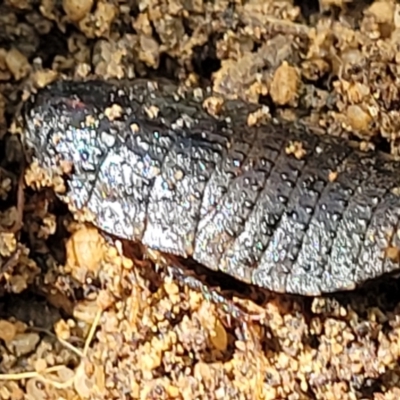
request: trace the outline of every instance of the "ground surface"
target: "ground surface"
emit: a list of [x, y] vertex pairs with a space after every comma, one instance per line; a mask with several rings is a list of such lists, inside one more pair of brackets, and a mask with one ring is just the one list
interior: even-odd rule
[[19, 127], [12, 122], [21, 101], [33, 89], [42, 86], [62, 75], [83, 77], [92, 74], [106, 78], [163, 76], [188, 84], [211, 85], [215, 91], [229, 98], [238, 96], [268, 106], [271, 113], [289, 119], [301, 117], [316, 129], [358, 140], [361, 148], [375, 147], [399, 155], [400, 6], [390, 1], [361, 2], [340, 0], [302, 1], [226, 1], [204, 2], [200, 0], [175, 1], [37, 0], [4, 0], [0, 7], [0, 229], [0, 399], [236, 399], [400, 399], [400, 281], [392, 278], [346, 294], [308, 299], [267, 294], [256, 302], [241, 300], [242, 307], [252, 314], [261, 315], [260, 320], [245, 324], [242, 316], [230, 317], [226, 309], [208, 302], [203, 294], [190, 289], [140, 259], [140, 252], [130, 251], [130, 257], [124, 257], [94, 229], [77, 223], [49, 190], [35, 191], [41, 180], [27, 173], [22, 227], [18, 222], [22, 197], [18, 190], [23, 158], [18, 139]]

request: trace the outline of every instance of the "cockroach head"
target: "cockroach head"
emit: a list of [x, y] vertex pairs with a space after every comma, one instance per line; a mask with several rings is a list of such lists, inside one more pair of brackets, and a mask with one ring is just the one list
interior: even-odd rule
[[44, 168], [51, 169], [63, 162], [71, 163], [77, 174], [85, 174], [95, 171], [107, 151], [99, 137], [103, 130], [108, 130], [109, 126], [104, 126], [104, 119], [99, 118], [100, 111], [107, 98], [107, 91], [100, 93], [94, 82], [88, 83], [58, 82], [41, 90], [27, 101], [24, 108], [25, 132], [26, 147], [32, 151], [33, 159], [38, 161], [39, 165]]

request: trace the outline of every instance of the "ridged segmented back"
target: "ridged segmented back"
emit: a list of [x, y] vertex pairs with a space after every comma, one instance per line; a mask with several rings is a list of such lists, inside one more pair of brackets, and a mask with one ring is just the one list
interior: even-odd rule
[[[168, 253], [192, 258], [211, 269], [220, 270], [239, 279], [274, 291], [310, 295], [349, 289], [365, 281], [399, 269], [398, 258], [395, 254], [399, 244], [400, 199], [398, 195], [400, 184], [400, 164], [382, 153], [363, 153], [352, 149], [346, 141], [326, 136], [317, 136], [298, 126], [269, 124], [257, 127], [249, 127], [245, 118], [255, 107], [239, 102], [227, 102], [220, 118], [211, 117], [193, 96], [177, 96], [175, 85], [138, 80], [129, 83], [89, 82], [59, 82], [39, 92], [27, 105], [25, 114], [27, 143], [42, 166], [50, 171], [62, 160], [71, 161], [75, 168], [69, 179], [68, 198], [79, 208], [86, 206], [96, 217], [96, 225], [104, 231], [123, 238], [142, 241], [148, 247]], [[301, 153], [289, 150], [300, 145]]]

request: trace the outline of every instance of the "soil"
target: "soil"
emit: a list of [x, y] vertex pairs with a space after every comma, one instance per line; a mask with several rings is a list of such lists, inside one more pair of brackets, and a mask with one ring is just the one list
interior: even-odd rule
[[377, 149], [400, 156], [400, 4], [390, 0], [366, 1], [334, 0], [261, 1], [145, 0], [3, 0], [0, 9], [0, 399], [290, 399], [400, 399], [400, 281], [392, 276], [351, 292], [313, 298], [262, 293], [245, 295], [246, 288], [228, 287], [220, 292], [246, 312], [235, 313], [204, 290], [196, 290], [144, 258], [140, 247], [132, 245], [128, 252], [123, 244], [110, 240], [92, 226], [79, 222], [46, 185], [44, 178], [27, 170], [21, 139], [24, 133], [16, 118], [20, 105], [32, 92], [57, 79], [95, 77], [103, 78], [166, 77], [182, 85], [209, 86], [222, 98], [239, 98], [264, 106], [263, 111], [288, 120], [301, 119], [317, 131], [354, 140], [364, 150]]

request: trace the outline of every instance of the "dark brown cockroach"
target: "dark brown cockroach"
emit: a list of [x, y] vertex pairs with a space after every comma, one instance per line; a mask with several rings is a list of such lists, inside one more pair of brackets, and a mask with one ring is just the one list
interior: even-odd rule
[[[193, 95], [179, 95], [172, 84], [139, 80], [117, 83], [99, 81], [77, 82], [57, 82], [42, 90], [28, 101], [25, 108], [26, 142], [39, 164], [50, 172], [63, 161], [71, 162], [74, 168], [68, 179], [67, 199], [77, 208], [87, 207], [95, 216], [95, 224], [105, 232], [124, 239], [139, 241], [149, 248], [184, 258], [189, 257], [208, 268], [221, 271], [242, 281], [278, 292], [311, 295], [351, 289], [366, 281], [399, 269], [398, 261], [388, 249], [399, 249], [400, 233], [398, 224], [400, 215], [400, 164], [382, 153], [365, 153], [352, 149], [345, 140], [310, 133], [304, 127], [270, 123], [260, 126], [249, 126], [246, 119], [251, 107], [241, 102], [227, 102], [219, 117], [210, 116]], [[289, 150], [300, 144], [301, 155]]]

